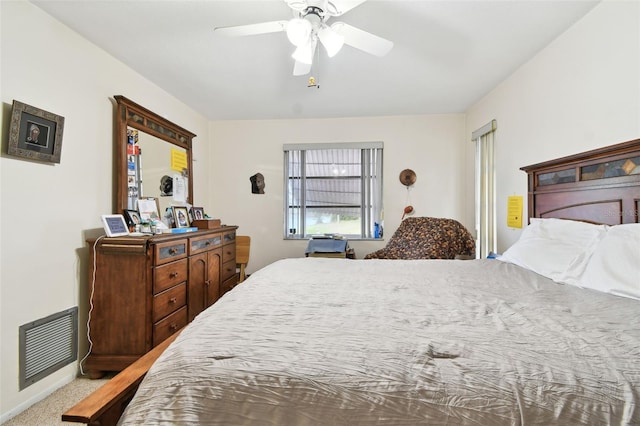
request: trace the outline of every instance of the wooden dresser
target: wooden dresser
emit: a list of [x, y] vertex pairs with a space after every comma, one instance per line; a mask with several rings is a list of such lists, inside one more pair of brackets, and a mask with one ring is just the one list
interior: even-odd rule
[[164, 234], [155, 236], [103, 238], [88, 240], [90, 251], [89, 283], [90, 311], [89, 331], [92, 347], [83, 367], [93, 379], [100, 377], [107, 371], [120, 371], [135, 361], [184, 326], [236, 284], [235, 237], [237, 226], [228, 226], [217, 229], [205, 230], [181, 234]]

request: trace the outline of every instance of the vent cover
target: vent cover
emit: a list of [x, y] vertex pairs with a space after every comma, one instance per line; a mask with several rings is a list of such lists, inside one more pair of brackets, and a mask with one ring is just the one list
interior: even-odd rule
[[78, 331], [77, 321], [78, 317], [78, 306], [23, 325], [19, 329], [19, 389], [22, 390], [41, 379], [77, 359]]

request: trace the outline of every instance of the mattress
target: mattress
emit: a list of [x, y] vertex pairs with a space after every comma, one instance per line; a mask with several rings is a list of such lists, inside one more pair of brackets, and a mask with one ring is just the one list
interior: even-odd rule
[[491, 260], [356, 260], [321, 258], [282, 259], [258, 271], [193, 320], [151, 368], [119, 422], [123, 425], [465, 425], [640, 425], [640, 305], [639, 301], [566, 285], [562, 285], [513, 264]]

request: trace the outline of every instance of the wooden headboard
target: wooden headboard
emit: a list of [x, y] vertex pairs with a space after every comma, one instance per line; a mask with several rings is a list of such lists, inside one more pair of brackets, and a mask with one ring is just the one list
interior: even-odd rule
[[640, 139], [630, 141], [520, 168], [528, 174], [528, 217], [574, 219], [614, 225], [625, 223], [638, 223], [640, 206]]

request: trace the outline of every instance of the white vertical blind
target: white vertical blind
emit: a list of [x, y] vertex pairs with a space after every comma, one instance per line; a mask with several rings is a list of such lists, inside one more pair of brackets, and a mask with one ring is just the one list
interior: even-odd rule
[[476, 145], [475, 211], [476, 243], [476, 258], [486, 258], [491, 252], [497, 252], [496, 206], [495, 193], [494, 138], [497, 127], [496, 119], [472, 133], [472, 138]]
[[372, 149], [361, 149], [362, 179], [362, 234], [362, 238], [375, 238], [374, 231], [376, 222], [380, 225], [383, 219], [382, 206], [382, 150], [374, 148]]
[[284, 165], [285, 169], [284, 194], [284, 234], [287, 239], [307, 238], [311, 234], [319, 232], [318, 218], [322, 218], [324, 233], [329, 229], [336, 229], [335, 233], [341, 233], [351, 238], [375, 238], [376, 223], [380, 225], [382, 220], [382, 154], [383, 146], [381, 142], [365, 143], [291, 144], [284, 145]]

